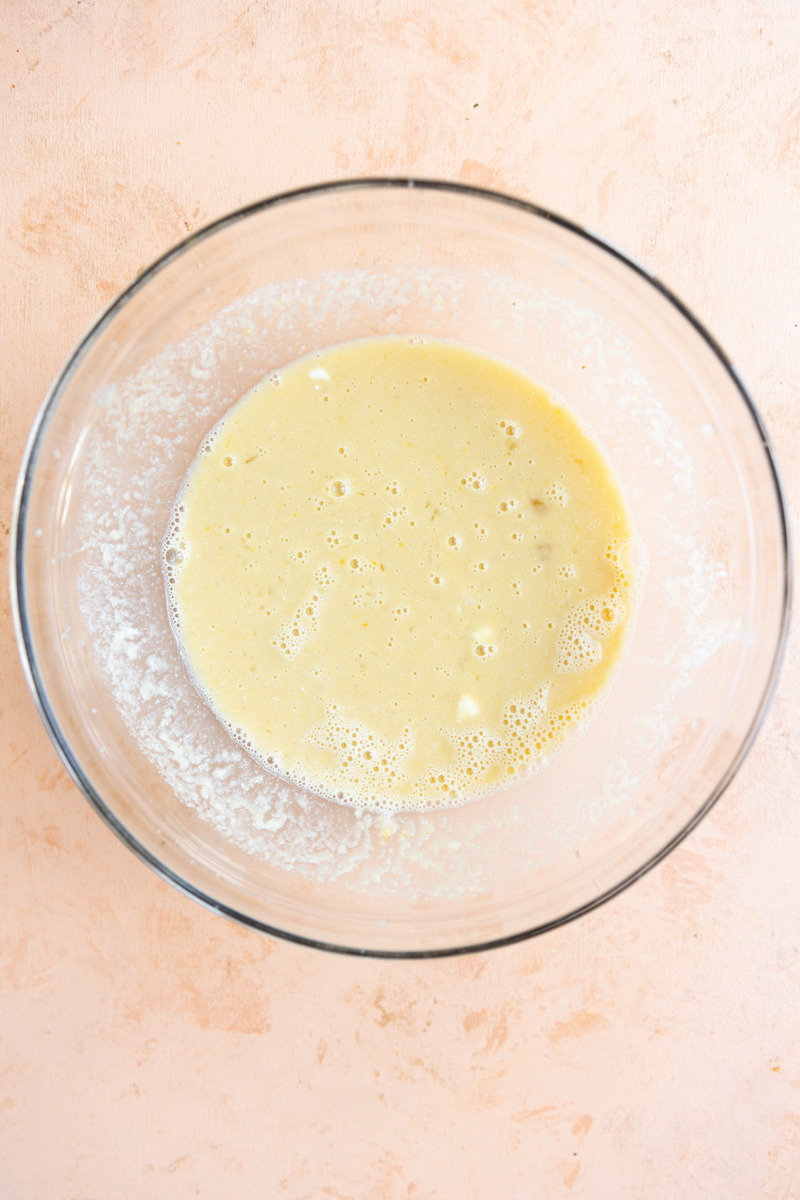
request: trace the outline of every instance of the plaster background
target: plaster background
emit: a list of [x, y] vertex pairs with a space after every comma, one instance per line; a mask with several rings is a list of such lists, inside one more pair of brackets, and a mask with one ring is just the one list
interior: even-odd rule
[[[397, 965], [337, 958], [263, 938], [210, 915], [160, 882], [116, 841], [68, 780], [34, 710], [15, 654], [5, 580], [0, 591], [0, 857], [0, 1194], [10, 1200], [167, 1200], [235, 1195], [240, 1200], [484, 1200], [701, 1200], [792, 1200], [800, 1195], [800, 837], [797, 637], [792, 639], [778, 694], [750, 758], [715, 810], [677, 852], [624, 895], [573, 925], [512, 949], [461, 959]], [[3, 146], [0, 392], [0, 512], [4, 574], [14, 481], [28, 430], [52, 377], [89, 322], [141, 267], [200, 224], [267, 194], [331, 178], [386, 173], [461, 179], [519, 194], [598, 230], [650, 265], [718, 337], [750, 385], [774, 438], [797, 522], [800, 408], [800, 9], [786, 0], [446, 0], [433, 6], [408, 0], [261, 3], [164, 0], [9, 0], [0, 37], [0, 142]]]

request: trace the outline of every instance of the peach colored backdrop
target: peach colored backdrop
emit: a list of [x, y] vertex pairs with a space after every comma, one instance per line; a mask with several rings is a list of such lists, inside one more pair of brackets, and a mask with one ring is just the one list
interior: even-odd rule
[[[798, 652], [793, 640], [778, 696], [752, 755], [716, 810], [676, 854], [615, 902], [565, 929], [507, 951], [418, 965], [345, 960], [269, 940], [213, 917], [160, 882], [116, 841], [68, 780], [39, 722], [16, 659], [5, 581], [1, 590], [0, 1195], [6, 1200], [183, 1200], [188, 1197], [284, 1200], [789, 1200], [800, 1195], [800, 825]], [[775, 438], [795, 513], [800, 482], [800, 7], [791, 0], [252, 0], [6, 0], [2, 25], [3, 340], [0, 394], [0, 477], [4, 564], [13, 487], [26, 435], [49, 382], [86, 325], [139, 268], [200, 224], [267, 194], [331, 177], [404, 172], [476, 182], [520, 194], [599, 230], [651, 265], [718, 336], [750, 383]]]

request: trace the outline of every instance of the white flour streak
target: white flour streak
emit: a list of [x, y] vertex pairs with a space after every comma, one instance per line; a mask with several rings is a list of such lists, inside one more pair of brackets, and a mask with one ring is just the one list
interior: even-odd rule
[[[691, 459], [674, 425], [634, 363], [632, 351], [588, 308], [517, 282], [411, 269], [388, 276], [365, 271], [276, 285], [235, 303], [180, 344], [170, 346], [124, 383], [108, 386], [98, 393], [96, 418], [87, 438], [82, 485], [78, 581], [81, 610], [95, 654], [122, 720], [174, 795], [238, 848], [276, 867], [317, 881], [336, 880], [356, 890], [414, 896], [423, 879], [426, 897], [479, 894], [509, 849], [508, 822], [515, 824], [515, 851], [532, 870], [587, 835], [605, 810], [632, 796], [639, 772], [620, 761], [606, 772], [606, 784], [586, 805], [568, 804], [556, 828], [541, 826], [530, 804], [517, 808], [511, 801], [424, 814], [374, 817], [321, 800], [271, 775], [230, 738], [192, 686], [170, 630], [159, 551], [173, 500], [202, 439], [227, 409], [261, 378], [318, 347], [385, 332], [418, 331], [445, 338], [461, 319], [477, 328], [485, 318], [499, 319], [508, 333], [508, 356], [547, 386], [553, 363], [528, 361], [523, 344], [532, 322], [547, 322], [557, 330], [550, 342], [569, 346], [568, 362], [560, 364], [563, 391], [591, 363], [591, 383], [571, 404], [578, 417], [591, 397], [594, 424], [626, 482], [637, 522], [638, 490], [655, 483], [672, 497], [657, 532], [671, 561], [685, 564], [672, 573], [679, 610], [666, 603], [658, 632], [664, 648], [682, 639], [684, 661], [643, 736], [648, 756], [661, 753], [671, 732], [670, 696], [691, 680], [695, 664], [725, 637], [740, 636], [703, 616], [716, 568], [700, 538]], [[465, 300], [476, 287], [484, 297], [479, 303]], [[695, 539], [682, 550], [677, 539]]]

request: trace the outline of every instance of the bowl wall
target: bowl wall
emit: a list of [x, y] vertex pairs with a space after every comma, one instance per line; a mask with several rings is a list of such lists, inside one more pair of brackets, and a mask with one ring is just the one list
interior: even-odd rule
[[[46, 401], [23, 464], [16, 518], [14, 597], [21, 650], [42, 715], [72, 774], [94, 805], [136, 852], [175, 884], [218, 911], [282, 935], [345, 950], [387, 954], [441, 954], [502, 942], [551, 927], [612, 895], [672, 847], [720, 795], [749, 747], [771, 694], [786, 633], [789, 575], [784, 507], [768, 442], [752, 403], [724, 357], [693, 319], [644, 270], [598, 239], [525, 204], [456, 186], [369, 180], [280, 197], [212, 226], [167, 255], [121, 296], [80, 345]], [[159, 554], [170, 506], [203, 437], [230, 406], [269, 372], [323, 345], [384, 334], [420, 334], [449, 339], [499, 355], [556, 392], [596, 432], [618, 471], [650, 563], [631, 649], [602, 712], [584, 736], [534, 779], [458, 809], [380, 819], [326, 802], [269, 775], [235, 745], [195, 693], [169, 630]]]

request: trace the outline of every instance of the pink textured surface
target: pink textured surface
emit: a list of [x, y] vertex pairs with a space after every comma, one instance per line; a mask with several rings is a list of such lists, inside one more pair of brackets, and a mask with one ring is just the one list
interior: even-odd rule
[[[126, 1200], [234, 1196], [239, 1200], [484, 1200], [700, 1200], [789, 1200], [800, 1195], [800, 930], [797, 641], [792, 642], [778, 695], [750, 759], [711, 816], [660, 868], [599, 912], [536, 941], [493, 954], [415, 965], [339, 959], [266, 939], [211, 916], [161, 883], [116, 841], [68, 780], [34, 711], [15, 652], [5, 582], [1, 610], [0, 1191], [7, 1200]], [[797, 513], [800, 350], [800, 8], [783, 0], [643, 3], [599, 0], [415, 3], [410, 0], [277, 0], [273, 3], [11, 0], [2, 32], [3, 318], [0, 399], [0, 510], [5, 535], [23, 442], [49, 382], [89, 321], [139, 268], [199, 224], [263, 195], [331, 177], [406, 172], [475, 182], [521, 194], [601, 231], [655, 268], [731, 351], [768, 421]]]

